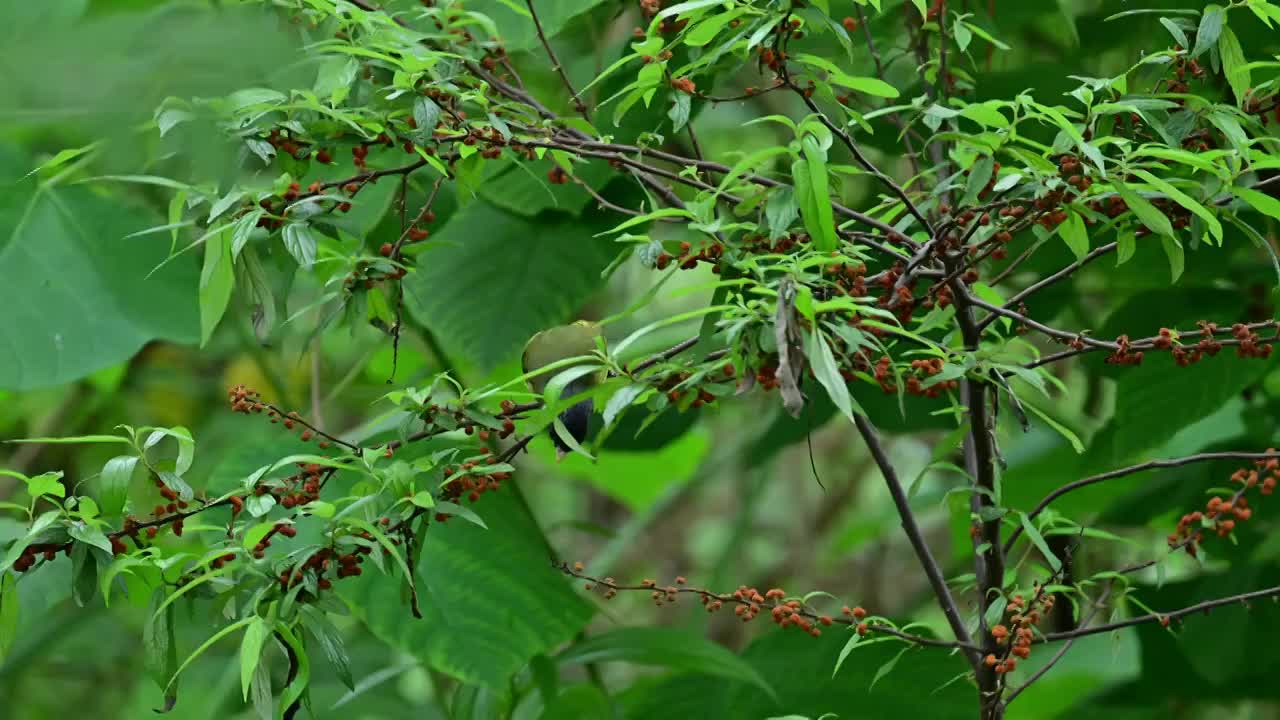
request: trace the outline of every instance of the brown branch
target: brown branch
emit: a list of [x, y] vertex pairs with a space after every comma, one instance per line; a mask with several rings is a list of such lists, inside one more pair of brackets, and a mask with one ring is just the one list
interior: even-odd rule
[[941, 570], [928, 545], [916, 521], [905, 491], [890, 460], [881, 444], [874, 426], [862, 415], [854, 414], [855, 424], [885, 481], [897, 510], [904, 531], [925, 573], [938, 602], [956, 639], [957, 645], [966, 649], [966, 655], [972, 667], [976, 669], [982, 667], [980, 651], [974, 645]]
[[[1070, 638], [1064, 644], [1047, 663], [1036, 671], [1022, 684], [1008, 693], [1002, 702], [1002, 707], [1007, 708], [1009, 704], [1034, 683], [1042, 678], [1063, 658], [1073, 645], [1077, 638]], [[1113, 583], [1109, 582], [1106, 589], [1093, 604], [1092, 608], [1081, 624], [1086, 625], [1093, 619], [1102, 608], [1110, 594]]]
[[260, 405], [280, 417], [282, 421], [289, 420], [303, 426], [314, 434], [335, 444], [340, 445], [357, 454], [361, 451], [361, 447], [330, 434], [296, 413], [287, 413], [273, 404], [262, 401], [256, 401]]
[[[1114, 242], [1096, 248], [1081, 258], [1058, 271], [1040, 280], [1017, 293], [1007, 300], [1003, 308], [1008, 309], [1016, 307], [1021, 302], [1031, 295], [1061, 281], [1066, 279], [1094, 260], [1113, 251], [1118, 247], [1118, 243]], [[979, 329], [984, 330], [996, 319], [996, 315], [993, 313], [978, 323]]]
[[[1077, 335], [1072, 338], [1079, 338], [1086, 346], [1079, 348], [1075, 348], [1044, 356], [1034, 361], [1024, 364], [1025, 368], [1032, 369], [1064, 360], [1071, 357], [1101, 350], [1119, 350], [1118, 343], [1091, 340], [1082, 335]], [[1144, 350], [1158, 349], [1154, 343], [1161, 339], [1159, 335], [1130, 341], [1129, 350]], [[1267, 329], [1278, 329], [1276, 320], [1241, 324], [1251, 331]], [[1215, 339], [1215, 342], [1224, 347], [1239, 346], [1243, 341], [1233, 338]], [[1204, 336], [1204, 331], [1194, 331], [1178, 332], [1179, 339]], [[1269, 337], [1260, 337], [1258, 344], [1273, 344], [1280, 341], [1280, 335]], [[1024, 315], [1014, 313], [1021, 322]], [[1229, 328], [1219, 328], [1219, 332], [1227, 332]], [[1190, 344], [1181, 347], [1195, 349]], [[1008, 315], [1007, 311], [1001, 314]]]
[[[591, 585], [591, 589], [603, 588], [607, 591], [657, 593], [663, 596], [678, 595], [695, 595], [707, 602], [716, 602], [750, 608], [756, 613], [761, 609], [771, 610], [788, 607], [786, 598], [780, 597], [769, 598], [760, 603], [741, 593], [721, 593], [705, 588], [693, 587], [682, 584], [661, 587], [649, 580], [637, 585], [619, 583], [611, 578], [597, 578], [563, 561], [553, 561], [553, 566], [566, 575], [585, 581]], [[822, 615], [803, 604], [792, 609], [794, 613], [816, 623], [862, 627], [866, 632], [889, 635], [920, 646], [977, 651], [977, 647], [964, 642], [943, 640], [904, 632], [884, 624], [863, 621], [856, 617], [842, 617]]]
[[[816, 115], [820, 122], [840, 140], [850, 152], [858, 164], [871, 174], [893, 194], [903, 202], [906, 209], [922, 226], [930, 236], [934, 237], [934, 228], [903, 188], [868, 159], [851, 137], [843, 128], [833, 122], [807, 93], [792, 82], [784, 62], [781, 66], [784, 81], [802, 100], [807, 107]], [[909, 241], [907, 242], [915, 249], [916, 243]]]
[[1100, 625], [1059, 633], [1050, 633], [1035, 641], [1037, 644], [1071, 639], [1109, 632], [1129, 627], [1155, 622], [1166, 624], [1170, 621], [1200, 612], [1206, 612], [1215, 608], [1236, 604], [1246, 604], [1251, 600], [1263, 599], [1271, 597], [1280, 597], [1280, 586], [1273, 587], [1205, 601], [1165, 613], [1152, 613]]
[[580, 113], [587, 122], [591, 121], [586, 105], [582, 100], [549, 42], [536, 11], [533, 0], [526, 0], [526, 4], [529, 9], [530, 15], [535, 27], [535, 31], [551, 62], [554, 69], [559, 76], [563, 84], [569, 91], [574, 101], [575, 110]]

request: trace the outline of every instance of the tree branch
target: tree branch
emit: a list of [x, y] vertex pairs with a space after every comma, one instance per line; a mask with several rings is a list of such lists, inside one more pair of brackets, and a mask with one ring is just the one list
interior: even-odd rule
[[875, 429], [865, 417], [855, 413], [854, 418], [855, 424], [885, 481], [899, 515], [903, 529], [925, 573], [936, 598], [959, 645], [966, 649], [966, 655], [972, 667], [976, 670], [981, 667], [980, 654], [974, 645], [941, 570], [926, 542], [916, 520], [905, 491], [892, 464], [882, 446]]
[[[1109, 480], [1143, 472], [1148, 470], [1173, 468], [1195, 463], [1220, 460], [1235, 460], [1248, 461], [1280, 458], [1280, 452], [1212, 452], [1196, 454], [1179, 458], [1153, 460], [1095, 475], [1071, 482], [1056, 489], [1045, 496], [1027, 515], [1029, 520], [1033, 520], [1055, 500], [1073, 491]], [[1004, 545], [1004, 550], [1007, 554], [1024, 531], [1020, 525], [1011, 534]]]

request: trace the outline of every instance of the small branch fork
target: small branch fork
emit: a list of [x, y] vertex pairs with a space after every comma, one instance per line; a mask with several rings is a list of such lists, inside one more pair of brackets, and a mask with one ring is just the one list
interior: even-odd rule
[[888, 635], [923, 647], [958, 648], [975, 653], [979, 648], [969, 644], [907, 633], [869, 618], [861, 608], [850, 609], [846, 606], [839, 616], [820, 614], [809, 605], [787, 596], [780, 590], [771, 590], [763, 594], [754, 589], [743, 587], [732, 593], [717, 592], [709, 589], [687, 586], [683, 577], [676, 578], [676, 585], [660, 586], [648, 579], [638, 584], [621, 584], [610, 577], [598, 578], [584, 572], [580, 563], [572, 564], [555, 560], [552, 565], [566, 575], [585, 581], [587, 590], [604, 590], [606, 600], [619, 592], [648, 592], [659, 602], [672, 602], [678, 595], [696, 595], [713, 613], [723, 605], [735, 605], [741, 609], [735, 614], [753, 616], [763, 610], [772, 611], [786, 609], [786, 614], [802, 617], [812, 624], [810, 631], [819, 626], [844, 625], [864, 634], [870, 633]]

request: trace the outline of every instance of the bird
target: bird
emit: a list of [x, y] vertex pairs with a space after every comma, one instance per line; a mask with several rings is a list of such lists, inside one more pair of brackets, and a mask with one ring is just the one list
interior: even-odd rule
[[[580, 320], [571, 324], [547, 329], [534, 334], [526, 344], [522, 356], [522, 367], [525, 375], [562, 360], [591, 354], [597, 348], [597, 338], [602, 336], [601, 326], [595, 322]], [[586, 398], [561, 412], [558, 417], [571, 437], [580, 444], [585, 440], [594, 406], [591, 398]], [[564, 387], [561, 396], [568, 398], [586, 391], [600, 382], [604, 373], [603, 369], [574, 379]], [[531, 391], [539, 395], [543, 394], [549, 381], [567, 367], [529, 377], [526, 381]], [[572, 450], [556, 431], [554, 423], [548, 429], [559, 462]]]

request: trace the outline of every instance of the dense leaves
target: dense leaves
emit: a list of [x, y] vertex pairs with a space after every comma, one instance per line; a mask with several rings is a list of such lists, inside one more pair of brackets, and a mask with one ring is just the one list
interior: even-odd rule
[[[11, 439], [0, 469], [0, 693], [34, 719], [67, 716], [88, 696], [108, 714], [296, 718], [300, 711], [451, 718], [856, 717], [1151, 717], [1273, 710], [1265, 656], [1277, 633], [1273, 491], [1280, 482], [1277, 442], [1280, 177], [1280, 4], [1266, 0], [1213, 3], [701, 0], [613, 2], [254, 0], [206, 8], [166, 0], [0, 3], [9, 20], [0, 57], [12, 78], [0, 165], [12, 184], [0, 200], [1, 434]], [[550, 342], [516, 362], [531, 335], [580, 318], [596, 321], [582, 343]]]

